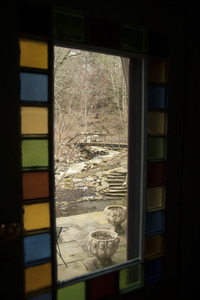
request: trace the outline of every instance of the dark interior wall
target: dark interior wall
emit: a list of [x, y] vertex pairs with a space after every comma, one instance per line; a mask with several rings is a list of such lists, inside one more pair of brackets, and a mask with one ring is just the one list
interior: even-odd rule
[[[146, 293], [150, 293], [148, 299], [161, 295], [166, 292], [166, 298], [171, 296], [172, 286], [176, 296], [188, 299], [198, 288], [198, 277], [196, 273], [198, 263], [199, 243], [199, 226], [197, 186], [197, 171], [199, 148], [197, 129], [197, 113], [199, 98], [199, 70], [200, 62], [199, 53], [200, 47], [197, 17], [195, 10], [181, 4], [174, 4], [174, 1], [163, 1], [162, 5], [159, 1], [125, 1], [121, 4], [117, 1], [54, 1], [53, 4], [66, 6], [68, 8], [84, 11], [89, 15], [94, 15], [115, 20], [124, 20], [145, 26], [149, 29], [169, 33], [169, 96], [170, 100], [169, 107], [169, 120], [167, 177], [166, 223], [164, 267], [165, 265], [165, 285], [160, 287], [156, 286], [149, 287], [145, 290], [137, 292], [137, 300], [141, 296], [145, 299]], [[7, 207], [11, 207], [10, 212], [10, 220], [21, 218], [17, 213], [18, 207], [15, 200], [20, 194], [17, 173], [19, 153], [11, 149], [18, 149], [17, 144], [18, 127], [13, 127], [12, 124], [17, 124], [18, 113], [17, 109], [18, 85], [16, 81], [18, 60], [17, 35], [17, 8], [12, 2], [12, 8], [8, 3], [1, 12], [1, 34], [2, 44], [0, 48], [2, 60], [1, 67], [1, 103], [2, 141], [7, 146], [2, 148], [3, 152], [2, 157], [10, 157], [7, 161], [3, 159], [2, 164], [3, 176], [1, 182], [1, 191], [4, 197], [8, 197]], [[2, 224], [4, 217], [5, 206], [0, 207], [0, 220]], [[27, 3], [35, 2], [46, 5], [49, 1], [23, 1]], [[15, 280], [16, 286], [20, 289], [21, 284]], [[18, 246], [17, 244], [12, 246], [13, 252]]]

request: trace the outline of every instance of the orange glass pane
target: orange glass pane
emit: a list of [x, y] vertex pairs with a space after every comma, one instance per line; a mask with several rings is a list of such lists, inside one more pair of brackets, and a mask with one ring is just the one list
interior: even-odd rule
[[166, 114], [163, 112], [149, 112], [148, 115], [148, 133], [151, 134], [166, 134]]
[[164, 208], [164, 200], [165, 194], [164, 187], [157, 187], [153, 188], [148, 188], [147, 191], [147, 206], [146, 204], [147, 211], [151, 211], [160, 209]]
[[25, 269], [25, 292], [27, 293], [35, 291], [43, 288], [50, 287], [52, 284], [51, 267], [51, 263], [46, 263], [46, 264], [35, 266]]
[[36, 68], [47, 69], [48, 67], [48, 48], [47, 43], [33, 40], [24, 39], [20, 39], [20, 66]]
[[47, 198], [49, 195], [49, 176], [48, 172], [44, 172], [40, 171], [42, 172], [23, 172], [22, 175], [22, 183], [23, 197], [24, 201], [26, 199], [30, 199]]
[[151, 236], [146, 238], [145, 241], [145, 258], [148, 259], [153, 259], [159, 257], [163, 255], [163, 236], [159, 234], [160, 235]]
[[48, 109], [45, 107], [21, 107], [21, 133], [24, 134], [47, 134], [48, 132]]
[[149, 58], [148, 65], [148, 79], [150, 82], [161, 83], [166, 83], [167, 81], [167, 68], [166, 61], [164, 60], [155, 59]]
[[28, 231], [33, 230], [35, 230], [45, 228], [49, 228], [50, 226], [50, 218], [49, 203], [41, 203], [39, 204], [25, 205], [23, 206], [24, 214], [24, 229]]

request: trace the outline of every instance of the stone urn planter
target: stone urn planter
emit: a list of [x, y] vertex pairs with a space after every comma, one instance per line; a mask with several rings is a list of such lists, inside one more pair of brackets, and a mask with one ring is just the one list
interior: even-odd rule
[[89, 251], [95, 256], [97, 257], [97, 263], [98, 267], [109, 266], [112, 262], [111, 257], [117, 250], [118, 249], [120, 240], [117, 233], [110, 230], [103, 230], [99, 229], [99, 230], [92, 231], [89, 235], [87, 242], [87, 246]]
[[104, 212], [106, 220], [112, 225], [111, 231], [112, 230], [116, 232], [119, 233], [123, 232], [121, 224], [126, 220], [127, 216], [127, 209], [125, 206], [119, 205], [112, 205], [105, 207]]

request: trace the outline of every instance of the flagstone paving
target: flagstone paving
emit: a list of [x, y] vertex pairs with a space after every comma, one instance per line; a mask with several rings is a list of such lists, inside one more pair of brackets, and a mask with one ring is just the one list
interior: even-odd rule
[[[94, 230], [99, 229], [110, 229], [111, 225], [107, 221], [104, 216], [104, 212], [100, 211], [67, 217], [61, 217], [56, 219], [56, 225], [63, 227], [59, 237], [58, 242], [63, 260], [64, 260], [67, 265], [67, 267], [63, 262], [57, 253], [57, 257], [58, 281], [64, 281], [75, 277], [80, 276], [99, 269], [97, 262], [97, 258], [90, 253], [87, 248], [87, 238], [89, 233]], [[126, 227], [127, 225], [125, 221], [122, 225], [123, 229], [123, 233], [119, 234], [120, 241], [120, 245], [118, 250], [112, 257], [111, 264], [113, 265], [121, 263], [126, 261]]]

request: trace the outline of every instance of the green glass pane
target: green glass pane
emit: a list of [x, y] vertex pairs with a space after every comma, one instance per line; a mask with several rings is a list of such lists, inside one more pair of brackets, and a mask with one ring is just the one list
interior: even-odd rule
[[146, 31], [142, 28], [138, 28], [126, 25], [122, 27], [121, 34], [121, 47], [124, 51], [125, 50], [144, 53], [146, 50]]
[[57, 292], [57, 300], [76, 300], [74, 299], [81, 300], [85, 300], [85, 282], [81, 282], [79, 283], [62, 288], [58, 289]]
[[166, 155], [166, 139], [161, 137], [148, 137], [147, 154], [147, 159], [150, 160], [164, 160]]
[[144, 278], [143, 264], [139, 264], [138, 265], [132, 266], [128, 268], [123, 269], [119, 271], [119, 288], [121, 292], [121, 293], [125, 293], [143, 286]]
[[85, 33], [85, 19], [83, 16], [74, 14], [70, 14], [65, 12], [58, 11], [54, 11], [54, 35], [55, 37], [70, 41], [80, 42], [84, 42], [85, 38], [84, 39]]
[[31, 139], [29, 140], [22, 140], [22, 167], [25, 168], [39, 168], [39, 169], [48, 167], [48, 140], [44, 139]]

